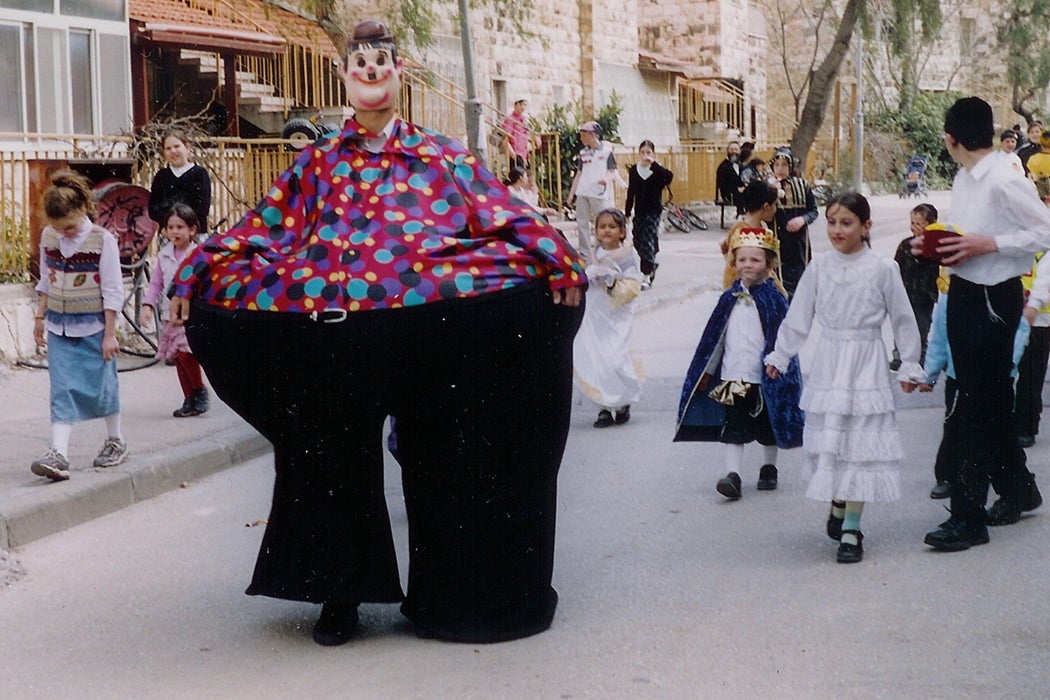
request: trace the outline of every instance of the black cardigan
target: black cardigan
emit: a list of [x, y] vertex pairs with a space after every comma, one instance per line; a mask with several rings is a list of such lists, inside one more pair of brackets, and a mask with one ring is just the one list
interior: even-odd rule
[[663, 209], [663, 190], [673, 181], [673, 172], [654, 162], [651, 166], [652, 175], [646, 179], [641, 178], [637, 171], [637, 165], [632, 165], [628, 170], [628, 188], [625, 206], [625, 216], [630, 217], [635, 208], [639, 214], [660, 214]]
[[210, 211], [211, 199], [211, 182], [207, 171], [199, 165], [195, 164], [180, 177], [176, 177], [170, 168], [166, 166], [156, 173], [152, 183], [149, 204], [149, 214], [151, 219], [163, 226], [163, 217], [174, 203], [181, 202], [191, 207], [197, 215], [199, 222], [199, 232], [207, 233], [207, 219]]

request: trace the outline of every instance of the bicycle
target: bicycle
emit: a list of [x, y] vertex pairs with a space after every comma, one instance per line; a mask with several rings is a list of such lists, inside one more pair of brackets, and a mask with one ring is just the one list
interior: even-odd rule
[[822, 180], [815, 181], [811, 190], [813, 194], [815, 202], [818, 207], [823, 207], [834, 195], [834, 190], [829, 182]]
[[707, 230], [708, 226], [705, 220], [697, 213], [687, 208], [684, 208], [674, 202], [673, 195], [669, 197], [664, 209], [667, 222], [676, 229], [684, 233], [690, 232], [694, 229]]

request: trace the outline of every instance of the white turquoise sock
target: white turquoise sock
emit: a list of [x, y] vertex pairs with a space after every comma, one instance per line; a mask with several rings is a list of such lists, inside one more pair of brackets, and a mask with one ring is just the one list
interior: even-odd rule
[[842, 543], [855, 545], [860, 543], [857, 536], [853, 534], [847, 534], [846, 531], [851, 530], [860, 531], [860, 525], [864, 502], [852, 501], [847, 501], [845, 506], [843, 528]]

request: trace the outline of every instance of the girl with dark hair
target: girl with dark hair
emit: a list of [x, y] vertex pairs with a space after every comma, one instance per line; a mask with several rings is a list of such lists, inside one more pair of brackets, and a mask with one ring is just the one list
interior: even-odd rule
[[587, 274], [590, 281], [584, 318], [573, 347], [574, 381], [589, 399], [601, 407], [593, 427], [602, 428], [625, 423], [630, 419], [630, 405], [641, 397], [641, 382], [629, 349], [629, 344], [633, 323], [633, 299], [640, 293], [642, 276], [635, 253], [624, 245], [627, 233], [625, 216], [618, 209], [611, 208], [600, 211], [595, 220], [595, 234], [598, 243], [593, 261], [587, 266]]
[[900, 463], [904, 452], [894, 413], [894, 403], [881, 327], [889, 319], [904, 361], [897, 375], [904, 392], [911, 392], [926, 377], [918, 363], [921, 343], [910, 304], [895, 264], [870, 250], [870, 207], [865, 197], [855, 192], [845, 192], [832, 199], [826, 210], [828, 236], [833, 249], [814, 258], [801, 277], [789, 310], [778, 332], [775, 348], [765, 359], [767, 375], [774, 379], [789, 368], [789, 360], [797, 354], [817, 320], [824, 329], [805, 385], [799, 405], [806, 413], [804, 476], [809, 476], [807, 497], [832, 503], [826, 533], [840, 542], [836, 558], [839, 563], [859, 562], [863, 555], [860, 519], [865, 502], [900, 499]]
[[[154, 310], [174, 280], [176, 271], [197, 247], [196, 238], [199, 231], [199, 222], [194, 210], [185, 203], [174, 203], [162, 223], [161, 232], [169, 241], [158, 253], [153, 275], [144, 298], [142, 320], [144, 327], [149, 327], [153, 324]], [[160, 317], [163, 324], [156, 356], [174, 362], [184, 397], [184, 404], [173, 412], [174, 417], [187, 417], [202, 414], [209, 409], [209, 394], [203, 382], [201, 367], [190, 349], [184, 326], [172, 324], [167, 303], [160, 303]]]
[[643, 283], [643, 289], [648, 288], [653, 281], [658, 264], [656, 259], [659, 248], [659, 241], [658, 237], [661, 217], [663, 210], [663, 193], [673, 180], [673, 173], [656, 162], [653, 141], [645, 140], [639, 145], [639, 161], [629, 168], [625, 212], [626, 218], [631, 219], [634, 213], [632, 233], [633, 244], [641, 262], [641, 271], [647, 278]]

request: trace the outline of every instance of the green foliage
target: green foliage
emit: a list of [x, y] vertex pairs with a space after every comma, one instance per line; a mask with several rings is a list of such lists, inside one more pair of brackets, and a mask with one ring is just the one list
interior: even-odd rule
[[28, 226], [21, 216], [5, 215], [0, 221], [0, 283], [26, 282], [30, 281], [28, 269], [30, 242], [30, 234]]
[[1017, 113], [1027, 118], [1032, 117], [1023, 103], [1050, 83], [1050, 0], [1007, 0], [1005, 11], [996, 28], [997, 41], [1000, 48], [1006, 51], [1006, 77], [1014, 91], [1014, 108]]
[[391, 30], [395, 36], [411, 37], [414, 45], [418, 47], [426, 47], [433, 44], [433, 33], [436, 16], [433, 3], [428, 0], [401, 0], [397, 3], [396, 12], [391, 13]]
[[865, 128], [888, 138], [875, 156], [884, 162], [879, 163], [885, 178], [900, 180], [905, 171], [907, 158], [916, 154], [924, 156], [928, 159], [928, 175], [937, 182], [950, 181], [958, 167], [947, 153], [943, 143], [944, 115], [949, 107], [962, 95], [956, 92], [919, 92], [908, 110], [887, 110], [865, 114]]
[[618, 130], [620, 117], [623, 107], [621, 96], [613, 91], [607, 104], [601, 107], [595, 116], [583, 115], [582, 105], [578, 102], [566, 105], [553, 105], [541, 121], [543, 131], [557, 133], [561, 159], [559, 165], [561, 173], [562, 189], [557, 198], [560, 202], [566, 200], [575, 172], [576, 157], [582, 147], [578, 129], [580, 124], [592, 120], [597, 121], [602, 129], [602, 139], [615, 143], [622, 143]]

